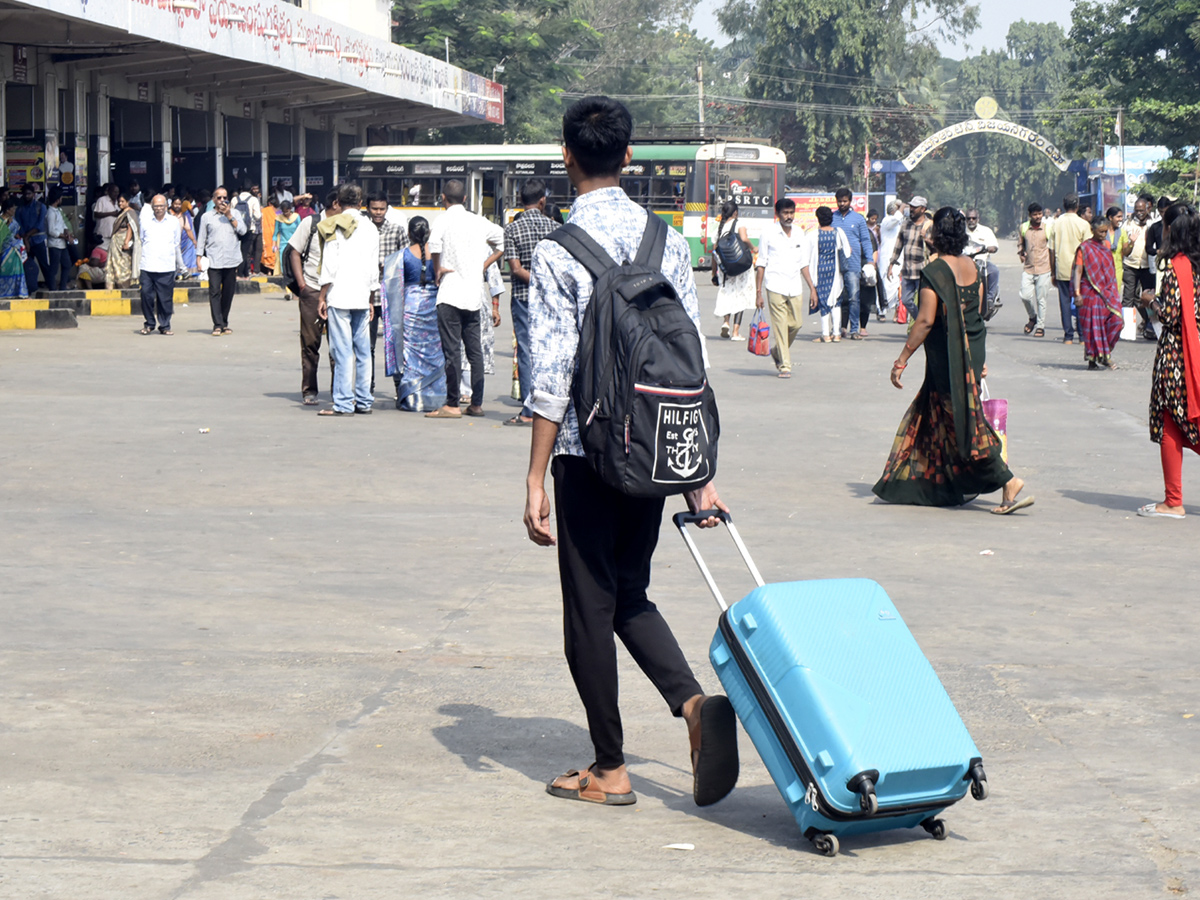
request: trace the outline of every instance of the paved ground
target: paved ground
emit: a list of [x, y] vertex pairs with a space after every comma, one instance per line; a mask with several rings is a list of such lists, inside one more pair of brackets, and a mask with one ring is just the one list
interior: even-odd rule
[[[795, 827], [744, 735], [742, 783], [728, 800], [703, 811], [691, 805], [685, 733], [624, 655], [624, 705], [637, 808], [603, 809], [549, 799], [541, 785], [563, 769], [591, 761], [581, 714], [561, 654], [555, 556], [528, 543], [520, 523], [528, 431], [500, 427], [507, 379], [490, 379], [486, 420], [435, 422], [391, 409], [389, 390], [372, 418], [320, 419], [299, 404], [295, 305], [239, 295], [229, 337], [212, 339], [204, 306], [180, 310], [174, 338], [135, 336], [135, 319], [84, 319], [75, 332], [0, 333], [0, 393], [4, 407], [0, 484], [0, 897], [115, 898], [652, 897], [1132, 898], [1185, 893], [1200, 884], [1197, 690], [1196, 523], [1137, 519], [1131, 510], [1162, 495], [1158, 458], [1144, 427], [1152, 345], [1120, 346], [1120, 372], [1085, 372], [1080, 348], [1022, 336], [1015, 268], [1004, 269], [1005, 305], [988, 340], [992, 391], [1010, 400], [1011, 461], [1039, 499], [1028, 515], [994, 518], [983, 500], [958, 511], [886, 507], [869, 494], [921, 369], [900, 394], [886, 380], [903, 332], [872, 323], [866, 343], [796, 344], [797, 376], [785, 383], [741, 344], [710, 342], [723, 425], [719, 483], [767, 580], [868, 575], [886, 586], [945, 682], [985, 756], [993, 796], [950, 809], [946, 843], [908, 832], [845, 841], [839, 859], [817, 857]], [[704, 657], [716, 611], [679, 540], [664, 529], [652, 589], [708, 686], [717, 684]], [[747, 588], [724, 534], [702, 542], [731, 594]], [[1196, 497], [1196, 463], [1187, 463], [1185, 488]]]

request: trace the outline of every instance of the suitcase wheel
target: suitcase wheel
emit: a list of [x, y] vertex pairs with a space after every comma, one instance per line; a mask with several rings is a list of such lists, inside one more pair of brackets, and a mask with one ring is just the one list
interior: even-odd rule
[[980, 759], [974, 759], [971, 763], [969, 770], [966, 777], [972, 781], [971, 792], [972, 797], [977, 801], [981, 801], [987, 798], [988, 794], [988, 787], [986, 774]]
[[834, 857], [838, 854], [840, 847], [838, 839], [834, 834], [818, 833], [811, 838], [812, 842], [816, 850], [826, 857]]
[[922, 828], [936, 840], [942, 841], [946, 839], [948, 833], [946, 825], [943, 820], [936, 818], [929, 818], [920, 823]]
[[875, 770], [869, 770], [856, 775], [848, 781], [847, 786], [850, 791], [858, 794], [860, 808], [865, 816], [874, 816], [878, 810], [878, 801], [875, 791], [875, 783], [879, 778], [879, 772]]

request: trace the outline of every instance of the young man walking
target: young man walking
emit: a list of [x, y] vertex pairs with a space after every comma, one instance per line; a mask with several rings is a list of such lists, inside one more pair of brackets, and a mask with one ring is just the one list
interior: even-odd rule
[[465, 415], [483, 417], [484, 363], [481, 339], [480, 310], [484, 301], [486, 269], [502, 257], [504, 246], [504, 232], [498, 225], [465, 209], [465, 184], [458, 180], [449, 180], [443, 188], [442, 202], [446, 210], [433, 225], [428, 247], [438, 283], [437, 307], [439, 331], [445, 359], [447, 397], [445, 405], [426, 414], [427, 418], [462, 418], [463, 412], [459, 409], [462, 349], [465, 345], [471, 373], [471, 399]]
[[815, 288], [809, 271], [810, 243], [803, 230], [794, 224], [795, 201], [785, 198], [776, 203], [777, 221], [765, 229], [760, 239], [756, 278], [756, 307], [761, 310], [764, 306], [764, 288], [771, 328], [774, 338], [771, 352], [780, 378], [791, 378], [790, 348], [803, 325], [803, 290], [807, 283], [810, 297], [815, 296]]
[[532, 413], [528, 405], [531, 379], [530, 374], [529, 315], [528, 303], [530, 272], [534, 250], [540, 241], [559, 226], [544, 213], [547, 200], [545, 182], [537, 177], [525, 182], [520, 193], [523, 209], [504, 230], [505, 253], [512, 276], [511, 312], [514, 334], [517, 345], [517, 367], [522, 409], [503, 424], [510, 426], [526, 426], [532, 423]]
[[[737, 779], [736, 723], [731, 706], [725, 696], [705, 696], [665, 620], [647, 596], [651, 559], [658, 537], [665, 501], [630, 497], [603, 483], [584, 456], [571, 395], [580, 330], [593, 287], [592, 275], [559, 244], [543, 240], [533, 253], [529, 297], [533, 427], [524, 521], [531, 540], [541, 546], [554, 546], [545, 478], [548, 465], [553, 474], [567, 662], [584, 707], [595, 754], [593, 763], [582, 771], [572, 769], [546, 786], [553, 796], [610, 805], [636, 803], [623, 752], [615, 637], [619, 637], [677, 717], [684, 718], [688, 726], [696, 803], [707, 806], [731, 792]], [[578, 192], [569, 217], [618, 262], [634, 260], [646, 226], [648, 212], [630, 201], [618, 184], [621, 169], [631, 158], [632, 119], [626, 107], [606, 97], [588, 97], [572, 105], [563, 117], [564, 167]], [[699, 332], [697, 293], [687, 243], [669, 230], [661, 266]], [[728, 512], [711, 483], [684, 496], [693, 511], [716, 508]], [[703, 527], [719, 522], [710, 516]]]
[[860, 288], [862, 265], [872, 261], [874, 250], [870, 231], [865, 218], [852, 209], [853, 194], [849, 188], [841, 187], [835, 193], [836, 208], [833, 212], [833, 225], [845, 235], [851, 249], [842, 271], [843, 287], [841, 298], [841, 331], [848, 334], [849, 340], [862, 340], [861, 327], [866, 318], [861, 315], [861, 295]]
[[[371, 221], [379, 232], [379, 270], [381, 278], [386, 260], [389, 256], [408, 245], [406, 227], [388, 217], [388, 213], [391, 208], [384, 193], [371, 193], [367, 199], [367, 211]], [[371, 354], [371, 393], [375, 388], [375, 352], [382, 316], [381, 292], [377, 291], [373, 296], [369, 333]], [[399, 375], [394, 379], [398, 389]]]
[[1039, 203], [1033, 202], [1028, 207], [1028, 221], [1021, 227], [1018, 254], [1023, 267], [1020, 295], [1030, 319], [1023, 331], [1040, 338], [1045, 335], [1045, 323], [1046, 305], [1052, 279], [1050, 255], [1047, 232], [1043, 222], [1044, 210]]
[[370, 386], [371, 370], [369, 328], [372, 300], [380, 285], [378, 261], [379, 232], [361, 210], [362, 190], [355, 182], [345, 182], [338, 187], [338, 201], [341, 211], [316, 225], [321, 246], [319, 316], [327, 321], [330, 349], [334, 361], [333, 408], [319, 411], [320, 416], [371, 414], [373, 402]]

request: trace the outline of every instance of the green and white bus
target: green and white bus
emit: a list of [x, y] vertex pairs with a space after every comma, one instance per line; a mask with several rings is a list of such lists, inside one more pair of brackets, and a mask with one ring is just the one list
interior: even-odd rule
[[[755, 242], [762, 228], [773, 221], [775, 200], [783, 195], [786, 158], [783, 152], [766, 144], [748, 141], [696, 141], [688, 143], [648, 142], [634, 144], [631, 164], [622, 172], [621, 185], [632, 200], [661, 216], [689, 241], [694, 267], [708, 267], [721, 204], [728, 198], [738, 203], [740, 221]], [[442, 211], [437, 204], [444, 181], [457, 178], [467, 184], [467, 208], [503, 224], [520, 210], [520, 188], [526, 179], [537, 176], [546, 182], [551, 203], [567, 215], [575, 193], [563, 166], [561, 146], [555, 144], [524, 145], [372, 146], [351, 150], [346, 176], [359, 182], [368, 193], [380, 192], [409, 216], [420, 214], [432, 220]]]

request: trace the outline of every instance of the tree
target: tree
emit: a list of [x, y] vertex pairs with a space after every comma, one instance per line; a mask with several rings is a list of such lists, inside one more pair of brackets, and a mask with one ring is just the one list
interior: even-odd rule
[[[937, 93], [935, 36], [967, 35], [976, 25], [979, 8], [950, 0], [786, 0], [727, 0], [718, 17], [724, 31], [754, 47], [753, 66], [747, 76], [745, 93], [757, 119], [777, 140], [789, 156], [789, 179], [794, 183], [831, 185], [850, 182], [860, 167], [866, 145], [875, 130], [878, 110], [930, 106]], [[913, 20], [920, 14], [931, 21], [914, 29]]]
[[[1200, 80], [1200, 0], [1145, 0], [1131, 4], [1113, 4], [1080, 0], [1072, 12], [1071, 40], [1077, 50], [1072, 79], [1074, 88], [1064, 99], [1064, 105], [1087, 103], [1089, 99], [1107, 106], [1125, 108], [1125, 142], [1166, 145], [1172, 155], [1151, 180], [1159, 189], [1173, 195], [1188, 194], [1194, 198], [1200, 167], [1195, 148], [1200, 141], [1200, 104], [1196, 104], [1196, 87]], [[1114, 118], [1110, 110], [1102, 127], [1110, 131]]]
[[564, 61], [570, 51], [598, 46], [600, 36], [588, 23], [571, 13], [569, 0], [396, 0], [393, 6], [394, 41], [439, 58], [450, 40], [450, 61], [464, 69], [491, 77], [494, 67], [503, 63], [506, 94], [506, 125], [476, 125], [433, 131], [429, 137], [434, 142], [532, 142], [556, 140], [560, 134], [561, 92], [580, 82], [576, 68]]

